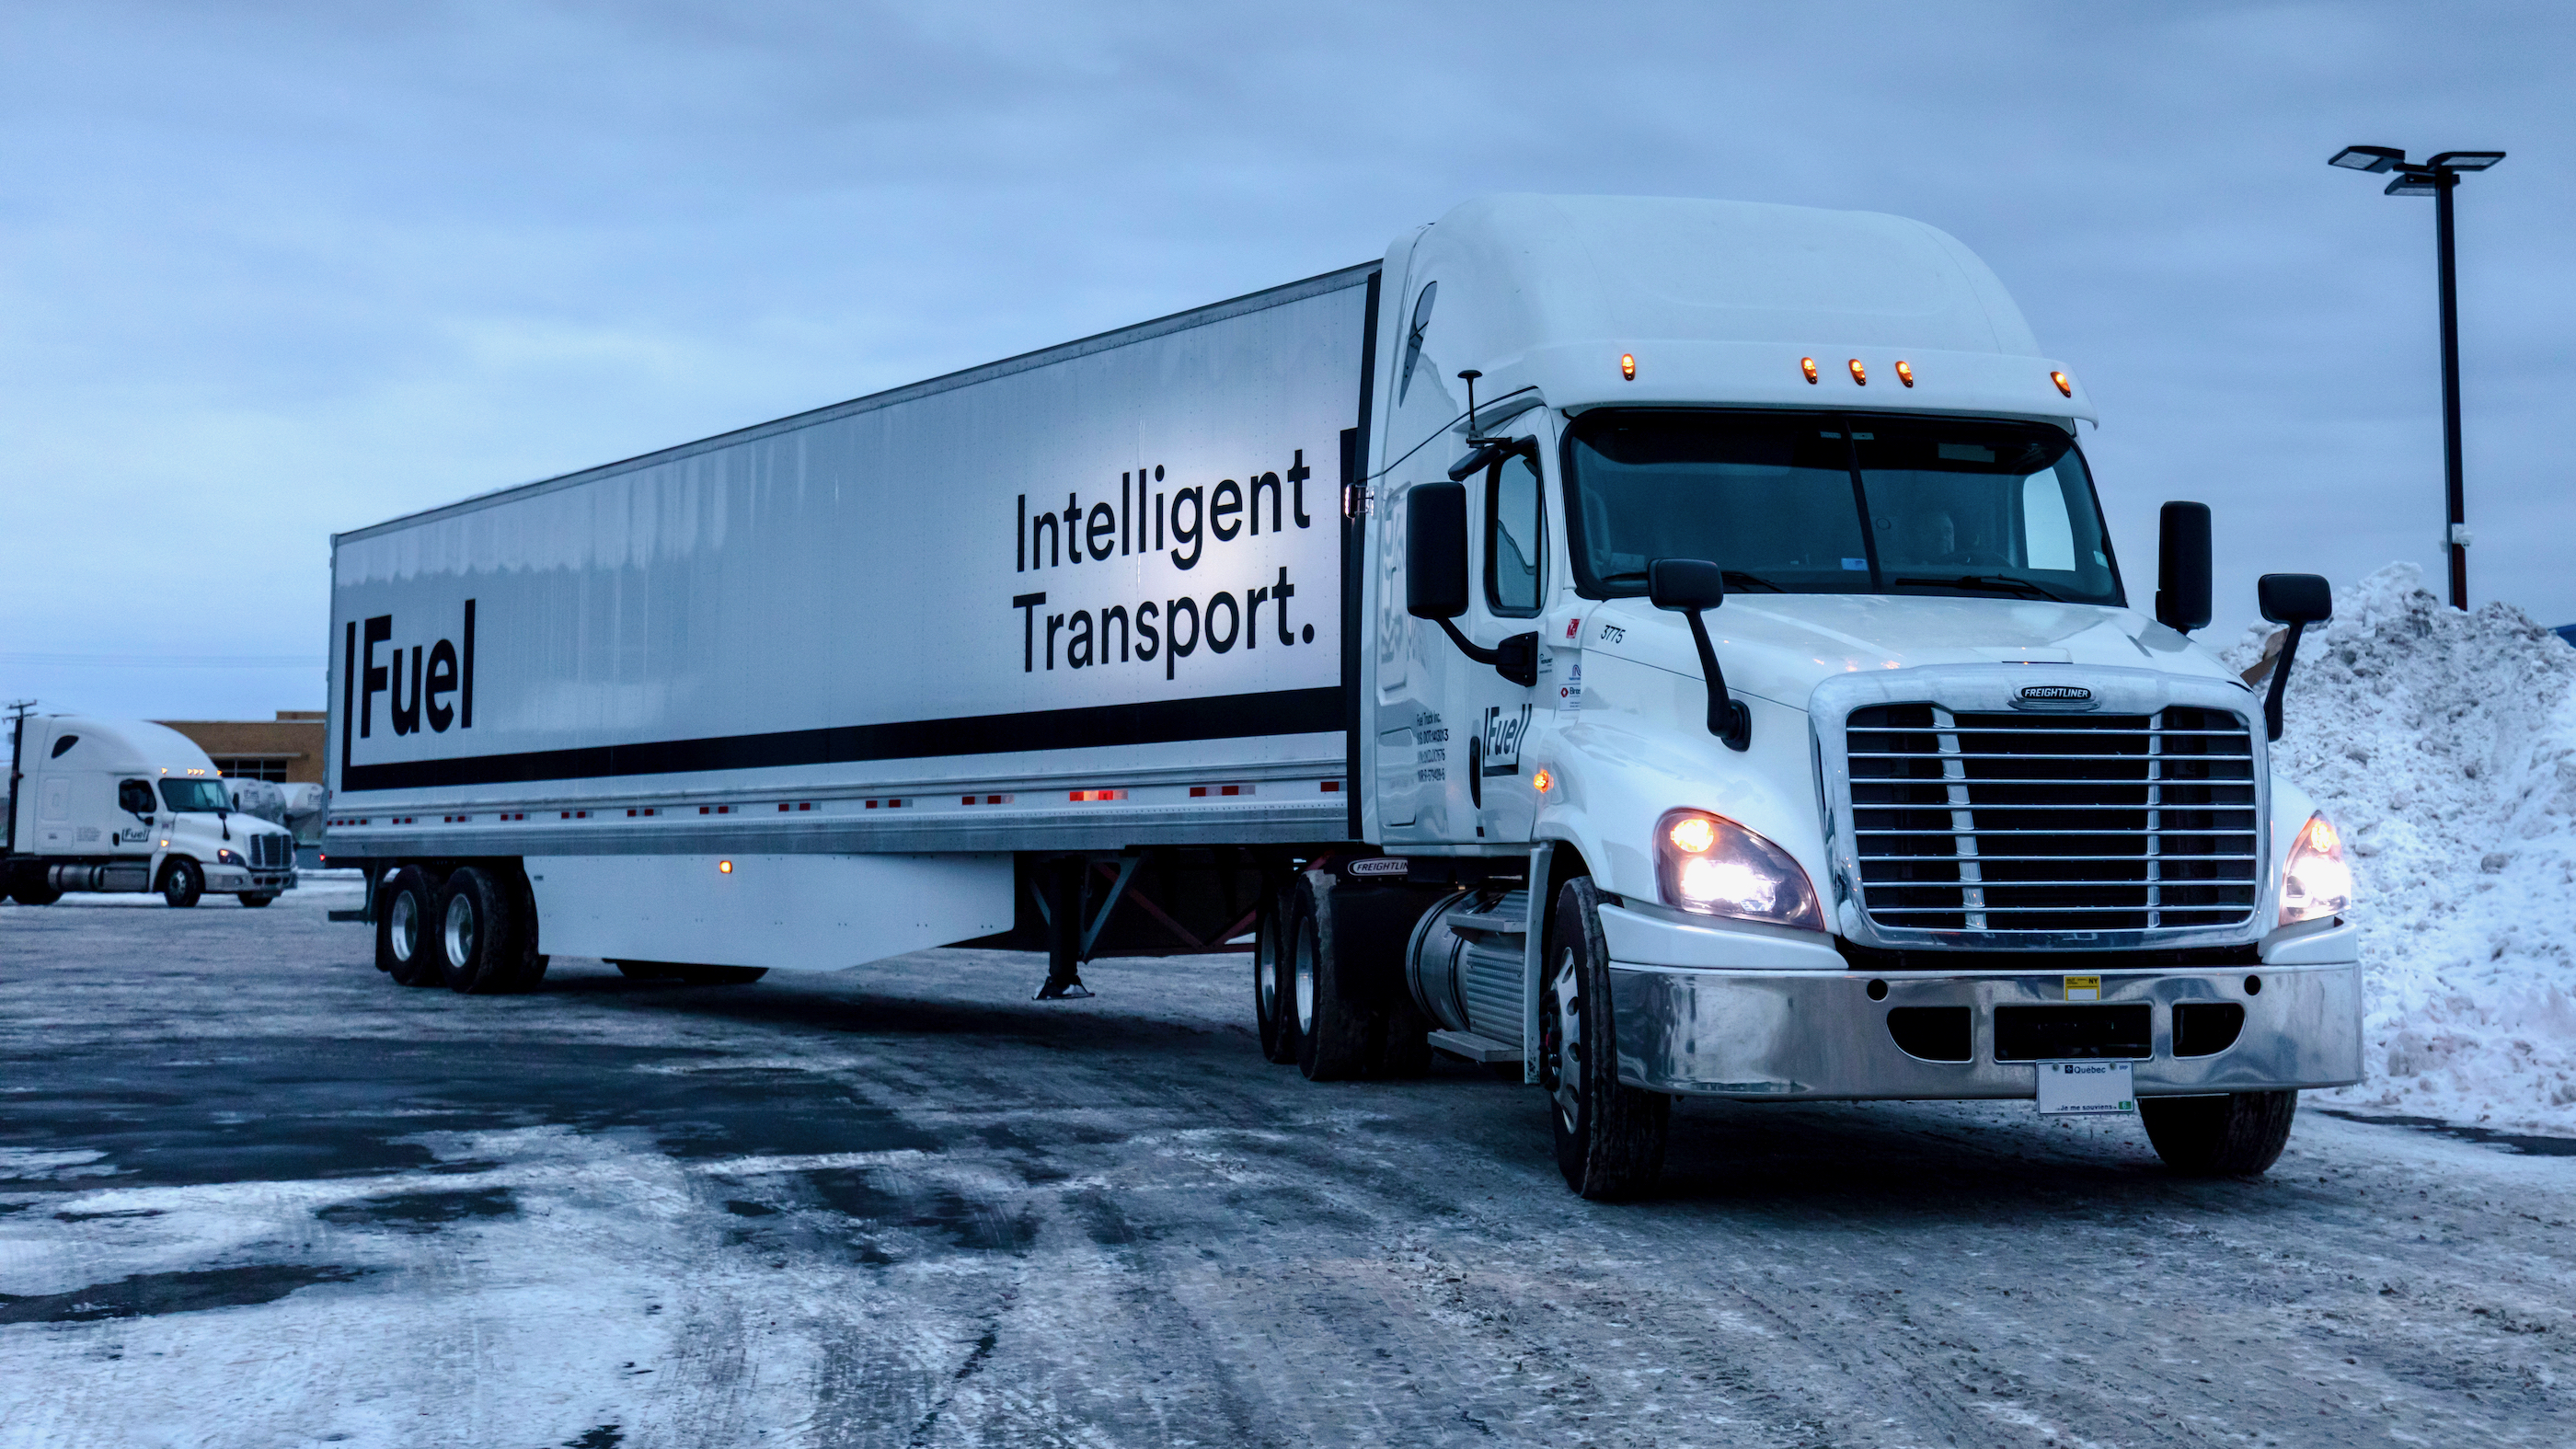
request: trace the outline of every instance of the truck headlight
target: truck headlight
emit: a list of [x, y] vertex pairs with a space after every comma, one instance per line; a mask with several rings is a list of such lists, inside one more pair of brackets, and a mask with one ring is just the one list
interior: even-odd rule
[[2312, 815], [2295, 837], [2284, 871], [2278, 924], [2285, 925], [2337, 915], [2350, 906], [2354, 879], [2344, 856], [2339, 833], [2321, 812]]
[[217, 854], [217, 864], [231, 866], [242, 864], [240, 858], [231, 849], [218, 849]]
[[1657, 822], [1655, 848], [1659, 889], [1664, 904], [1686, 911], [1821, 931], [1826, 928], [1818, 898], [1804, 870], [1784, 851], [1763, 837], [1726, 818], [1698, 810], [1678, 809], [1666, 812]]

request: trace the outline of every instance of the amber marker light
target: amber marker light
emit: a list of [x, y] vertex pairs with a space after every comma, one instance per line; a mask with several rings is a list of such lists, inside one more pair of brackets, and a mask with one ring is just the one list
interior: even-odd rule
[[722, 860], [719, 864], [719, 872], [725, 874], [731, 874], [734, 870], [733, 862], [729, 860]]
[[1915, 385], [1914, 375], [1909, 363], [1903, 360], [1898, 360], [1894, 366], [1895, 372], [1903, 386], [1910, 389]]
[[2063, 371], [2052, 371], [2049, 376], [2061, 395], [2071, 398], [2071, 381]]
[[1620, 371], [1624, 380], [1633, 381], [1636, 376], [1636, 362], [1633, 354], [1622, 354], [1620, 361]]
[[1548, 769], [1540, 768], [1533, 777], [1533, 787], [1539, 793], [1543, 794], [1548, 792], [1552, 789], [1554, 782], [1552, 774]]
[[1856, 385], [1867, 386], [1867, 378], [1864, 366], [1860, 360], [1855, 358], [1849, 361], [1849, 370]]
[[1819, 383], [1819, 369], [1813, 357], [1803, 357], [1800, 364], [1806, 380], [1809, 384], [1813, 385]]
[[1716, 842], [1716, 829], [1713, 821], [1700, 816], [1687, 816], [1674, 822], [1669, 829], [1669, 837], [1673, 846], [1686, 854], [1699, 855], [1707, 853]]

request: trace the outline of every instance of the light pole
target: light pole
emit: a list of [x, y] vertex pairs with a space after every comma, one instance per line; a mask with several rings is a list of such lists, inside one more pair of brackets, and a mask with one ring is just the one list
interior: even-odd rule
[[2409, 163], [2400, 149], [2372, 146], [2350, 146], [2330, 158], [2330, 165], [2373, 173], [2397, 172], [2384, 190], [2387, 195], [2432, 195], [2436, 202], [2447, 522], [2444, 539], [2449, 566], [2450, 602], [2454, 608], [2467, 609], [2466, 556], [2469, 534], [2465, 521], [2459, 386], [2453, 205], [2453, 194], [2462, 173], [2488, 169], [2506, 157], [2504, 152], [2443, 152], [2420, 163]]

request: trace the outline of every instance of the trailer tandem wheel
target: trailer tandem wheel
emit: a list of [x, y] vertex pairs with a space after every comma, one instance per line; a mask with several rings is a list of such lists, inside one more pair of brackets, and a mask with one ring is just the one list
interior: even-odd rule
[[526, 929], [517, 894], [501, 876], [486, 867], [469, 865], [454, 870], [438, 892], [431, 953], [441, 981], [458, 994], [495, 994], [519, 989], [526, 950]]
[[442, 982], [431, 939], [437, 890], [428, 873], [420, 867], [408, 865], [397, 870], [390, 881], [378, 887], [376, 947], [376, 964], [399, 985], [418, 988]]

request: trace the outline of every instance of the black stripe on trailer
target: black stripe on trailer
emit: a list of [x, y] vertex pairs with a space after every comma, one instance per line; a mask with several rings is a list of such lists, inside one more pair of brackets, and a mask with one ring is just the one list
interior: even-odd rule
[[1275, 734], [1328, 733], [1345, 728], [1345, 691], [1335, 686], [1199, 698], [704, 738], [360, 765], [342, 762], [341, 789], [349, 792], [701, 772], [1226, 739]]

